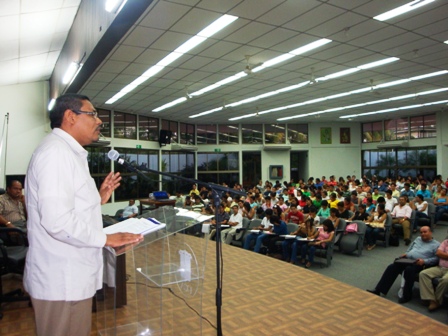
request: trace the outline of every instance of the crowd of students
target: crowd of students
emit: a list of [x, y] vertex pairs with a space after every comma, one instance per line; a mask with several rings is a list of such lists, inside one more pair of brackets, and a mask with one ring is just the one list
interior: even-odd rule
[[[432, 181], [428, 181], [421, 176], [416, 177], [381, 178], [374, 176], [370, 179], [365, 176], [358, 180], [355, 176], [340, 177], [337, 181], [333, 175], [328, 180], [324, 176], [315, 179], [312, 177], [307, 180], [277, 182], [263, 181], [245, 191], [246, 196], [234, 196], [229, 192], [221, 194], [220, 217], [213, 220], [231, 227], [222, 231], [221, 240], [230, 244], [237, 229], [242, 226], [242, 219], [264, 219], [259, 230], [275, 232], [279, 234], [291, 234], [314, 239], [314, 243], [296, 243], [296, 247], [291, 243], [284, 243], [282, 251], [267, 251], [272, 252], [281, 252], [284, 260], [296, 262], [300, 252], [301, 260], [308, 268], [313, 263], [313, 246], [319, 245], [323, 246], [332, 239], [331, 233], [338, 228], [340, 218], [350, 221], [359, 220], [369, 223], [366, 234], [366, 248], [371, 251], [375, 246], [379, 234], [384, 228], [388, 212], [392, 215], [394, 224], [402, 224], [405, 244], [409, 246], [412, 232], [417, 232], [418, 218], [428, 218], [428, 198], [437, 206], [436, 221], [448, 210], [448, 199], [446, 195], [448, 182], [443, 182], [442, 176], [438, 176]], [[215, 214], [211, 191], [204, 187], [200, 189], [194, 184], [189, 195], [184, 198], [178, 193], [176, 197], [177, 204], [199, 212]], [[260, 252], [261, 245], [275, 247], [272, 236], [264, 232], [260, 234], [247, 235], [243, 244], [248, 250], [254, 243], [254, 251]], [[286, 232], [286, 223], [296, 223], [300, 228], [295, 232]], [[242, 186], [236, 183], [233, 190], [242, 191]], [[414, 220], [411, 220], [412, 209], [415, 213]]]

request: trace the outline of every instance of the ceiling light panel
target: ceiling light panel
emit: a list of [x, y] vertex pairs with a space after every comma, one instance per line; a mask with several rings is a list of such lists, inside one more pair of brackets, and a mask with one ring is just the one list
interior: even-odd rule
[[417, 9], [421, 7], [429, 4], [435, 1], [436, 0], [415, 0], [391, 10], [381, 14], [374, 17], [372, 17], [376, 20], [381, 21], [385, 21], [395, 17]]

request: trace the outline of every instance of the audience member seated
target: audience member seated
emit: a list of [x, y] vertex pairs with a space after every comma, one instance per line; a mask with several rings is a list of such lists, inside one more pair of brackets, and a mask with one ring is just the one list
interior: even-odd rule
[[371, 197], [367, 197], [363, 200], [366, 200], [365, 204], [366, 206], [366, 212], [370, 214], [370, 213], [375, 211], [375, 207], [376, 209], [374, 202], [373, 204], [373, 199]]
[[440, 196], [436, 199], [434, 199], [434, 204], [436, 205], [435, 224], [440, 220], [443, 214], [448, 212], [448, 202], [447, 189], [442, 189]]
[[[251, 232], [246, 237], [244, 244], [244, 249], [249, 250], [251, 245], [251, 241], [255, 240], [255, 244], [254, 251], [255, 252], [259, 253], [263, 240], [269, 233], [257, 233]], [[270, 232], [273, 230], [273, 225], [270, 220], [273, 213], [273, 209], [267, 209], [265, 213], [265, 216], [262, 221], [260, 226], [259, 227], [252, 229], [255, 230]]]
[[348, 219], [350, 216], [349, 210], [346, 209], [344, 204], [345, 203], [341, 201], [338, 203], [338, 207], [337, 207], [339, 214], [338, 216], [339, 218]]
[[330, 209], [327, 200], [323, 200], [321, 204], [321, 206], [317, 214], [317, 215], [319, 218], [322, 217], [326, 218], [329, 217], [330, 213]]
[[391, 190], [387, 190], [385, 194], [385, 199], [386, 205], [385, 210], [386, 208], [386, 212], [391, 212], [398, 203], [398, 200], [394, 197], [393, 196], [393, 191]]
[[184, 208], [191, 207], [193, 204], [192, 199], [191, 201], [191, 196], [189, 195], [185, 197]]
[[232, 210], [233, 212], [228, 221], [227, 224], [230, 225], [230, 228], [222, 230], [221, 233], [221, 240], [223, 243], [230, 244], [233, 239], [235, 234], [236, 234], [237, 229], [243, 228], [242, 227], [242, 222], [243, 218], [241, 214], [239, 212], [239, 206], [237, 205], [233, 205]]
[[285, 216], [282, 210], [278, 205], [274, 205], [272, 209], [273, 209], [273, 215], [275, 215], [279, 217], [281, 221], [282, 220], [285, 221]]
[[130, 198], [128, 206], [125, 207], [121, 216], [118, 221], [122, 221], [131, 218], [136, 217], [138, 214], [138, 208], [135, 204], [135, 200]]
[[[399, 303], [404, 303], [410, 301], [412, 298], [412, 291], [414, 282], [417, 274], [418, 274], [426, 267], [430, 267], [437, 264], [438, 258], [436, 252], [440, 244], [439, 242], [433, 239], [431, 228], [427, 226], [423, 226], [420, 230], [420, 237], [416, 238], [412, 244], [410, 245], [405, 254], [403, 254], [387, 267], [375, 288], [367, 291], [377, 295], [383, 294], [386, 295], [399, 275], [403, 273], [403, 277], [405, 282], [403, 290], [403, 297], [399, 299]], [[410, 259], [411, 263], [408, 262]]]
[[431, 192], [427, 189], [427, 185], [426, 182], [422, 182], [420, 185], [420, 191], [419, 189], [416, 193], [416, 196], [421, 195], [423, 199], [426, 198], [430, 198], [432, 197]]
[[418, 222], [419, 218], [424, 218], [428, 219], [429, 218], [428, 213], [428, 205], [427, 201], [424, 200], [424, 198], [422, 194], [417, 193], [416, 197], [409, 203], [410, 206], [415, 212], [414, 220], [412, 224], [413, 232], [417, 232]]
[[279, 236], [282, 235], [286, 235], [287, 233], [287, 226], [285, 222], [281, 220], [278, 216], [274, 215], [272, 215], [270, 221], [273, 226], [271, 228], [271, 232], [274, 234], [268, 235], [264, 238], [262, 242], [267, 248], [267, 255], [274, 253], [277, 253], [279, 247], [276, 245], [277, 241], [281, 240], [283, 238]]
[[293, 203], [292, 203], [286, 216], [287, 221], [290, 223], [292, 223], [299, 224], [304, 222], [304, 217], [302, 212], [297, 209], [297, 205]]
[[[428, 268], [420, 272], [419, 277], [420, 295], [422, 300], [429, 301], [428, 311], [433, 311], [440, 307], [443, 304], [444, 296], [448, 289], [448, 239], [445, 239], [440, 245], [436, 252], [436, 256], [439, 258], [439, 262], [438, 266]], [[434, 291], [432, 280], [435, 278], [440, 278]]]
[[410, 244], [411, 240], [410, 241], [411, 231], [411, 225], [410, 221], [412, 214], [412, 210], [410, 206], [406, 204], [406, 197], [400, 196], [398, 205], [394, 207], [393, 211], [391, 213], [393, 224], [399, 224], [402, 226], [403, 230], [404, 239], [406, 246]]
[[390, 189], [392, 192], [392, 197], [397, 197], [397, 199], [400, 195], [400, 191], [397, 189], [397, 185], [395, 183], [391, 183], [390, 185]]
[[380, 232], [380, 231], [384, 230], [385, 225], [387, 218], [387, 214], [385, 210], [385, 204], [378, 204], [377, 211], [370, 215], [366, 222], [367, 226], [365, 236], [367, 243], [367, 250], [370, 251], [376, 247], [376, 241]]
[[349, 218], [349, 221], [353, 221], [357, 220], [362, 221], [366, 221], [369, 216], [369, 215], [366, 211], [366, 205], [362, 204], [358, 206], [358, 210], [356, 211], [355, 212], [351, 218]]
[[336, 193], [331, 193], [330, 196], [330, 200], [328, 201], [330, 208], [334, 208], [337, 209], [337, 204], [338, 206], [339, 200], [338, 201], [337, 197]]
[[191, 207], [193, 212], [203, 213], [205, 207], [201, 200], [200, 196], [196, 195], [194, 197], [194, 202]]
[[404, 189], [401, 191], [400, 196], [416, 197], [415, 196], [414, 190], [410, 189], [410, 183], [407, 183], [407, 181], [404, 185]]
[[6, 193], [0, 196], [0, 226], [12, 228], [16, 227], [26, 231], [26, 222], [27, 216], [24, 196], [22, 193], [22, 183], [16, 180], [11, 180], [8, 184], [6, 189]]
[[200, 194], [199, 190], [197, 188], [197, 184], [193, 184], [192, 187], [192, 188], [189, 193], [190, 196], [192, 196], [192, 194], [197, 195], [199, 196]]
[[[222, 225], [227, 225], [230, 217], [228, 213], [226, 212], [225, 211], [225, 205], [221, 203], [220, 202], [218, 209], [218, 213], [214, 219], [212, 220], [212, 224], [216, 226], [219, 222]], [[216, 234], [216, 229], [212, 229], [210, 233], [210, 239], [214, 239], [214, 238]], [[199, 236], [200, 232], [196, 230], [195, 235]], [[198, 224], [197, 227], [201, 227]]]
[[[314, 261], [314, 257], [316, 248], [326, 248], [326, 245], [333, 240], [335, 228], [331, 220], [328, 219], [323, 222], [323, 226], [312, 236], [309, 238], [315, 241], [311, 241], [301, 247], [301, 262], [307, 268], [311, 267]], [[306, 262], [306, 256], [308, 253], [308, 262]]]
[[331, 220], [335, 229], [338, 227], [340, 220], [339, 216], [339, 212], [338, 209], [334, 208], [331, 208], [330, 211], [330, 215], [326, 218], [330, 220]]
[[[294, 235], [303, 238], [312, 237], [316, 231], [316, 227], [319, 223], [319, 218], [316, 213], [316, 209], [314, 207], [310, 209], [310, 213], [306, 221], [300, 224], [297, 230], [289, 234]], [[308, 243], [305, 241], [299, 241], [295, 239], [286, 239], [282, 244], [282, 252], [283, 260], [287, 261], [291, 261], [291, 263], [296, 263], [297, 259], [298, 251], [301, 250], [301, 245]]]

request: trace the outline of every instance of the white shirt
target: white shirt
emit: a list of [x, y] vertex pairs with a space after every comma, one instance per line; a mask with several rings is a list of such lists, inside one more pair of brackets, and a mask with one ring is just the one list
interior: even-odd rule
[[129, 206], [129, 205], [125, 207], [122, 216], [124, 218], [126, 218], [133, 214], [138, 214], [138, 208], [135, 204], [131, 206]]
[[267, 217], [264, 217], [262, 220], [261, 225], [265, 228], [269, 228], [273, 226], [273, 225]]
[[428, 213], [428, 207], [426, 207], [426, 209], [422, 211], [422, 209], [426, 203], [427, 206], [428, 202], [427, 201], [423, 201], [421, 204], [417, 202], [415, 202], [415, 207], [416, 205], [417, 210], [427, 215]]
[[33, 154], [28, 168], [25, 185], [26, 203], [28, 214], [28, 228], [29, 248], [26, 260], [24, 279], [25, 288], [33, 298], [44, 300], [78, 301], [93, 297], [97, 289], [102, 287], [103, 264], [102, 249], [106, 242], [106, 236], [102, 230], [101, 199], [94, 181], [90, 175], [87, 163], [87, 152], [73, 137], [57, 127], [41, 143]]
[[238, 222], [238, 224], [234, 226], [231, 227], [237, 229], [239, 228], [242, 228], [242, 219], [243, 219], [241, 214], [239, 213], [238, 212], [235, 216], [232, 212], [232, 215], [230, 217], [229, 222]]
[[385, 210], [391, 212], [392, 212], [393, 208], [398, 204], [398, 200], [397, 199], [393, 197], [390, 199], [389, 200], [386, 196], [385, 198], [386, 203], [385, 206]]

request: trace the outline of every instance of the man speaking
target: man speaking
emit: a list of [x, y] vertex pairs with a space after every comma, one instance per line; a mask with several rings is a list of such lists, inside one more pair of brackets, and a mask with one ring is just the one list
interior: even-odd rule
[[28, 214], [28, 228], [29, 248], [26, 261], [24, 285], [31, 297], [35, 313], [37, 335], [42, 336], [74, 335], [78, 336], [90, 334], [92, 297], [102, 285], [103, 264], [102, 251], [103, 246], [117, 247], [127, 244], [135, 244], [142, 240], [143, 236], [126, 233], [107, 235], [103, 233], [102, 226], [101, 205], [108, 201], [112, 193], [119, 185], [120, 175], [112, 172], [107, 176], [98, 191], [88, 169], [87, 152], [83, 147], [98, 140], [102, 122], [87, 96], [73, 94], [66, 94], [59, 97], [50, 115], [52, 133], [45, 137], [33, 154], [28, 168], [25, 185], [26, 203]]

